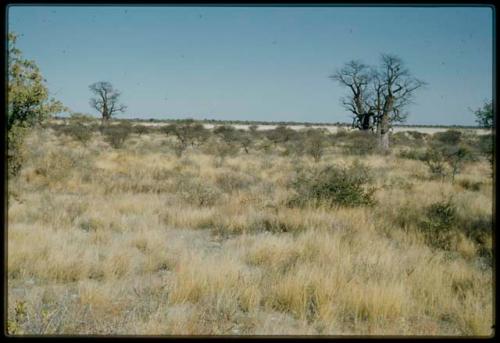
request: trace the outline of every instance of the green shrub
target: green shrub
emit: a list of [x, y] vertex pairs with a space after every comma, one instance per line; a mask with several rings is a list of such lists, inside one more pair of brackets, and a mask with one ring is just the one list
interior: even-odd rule
[[373, 194], [376, 189], [368, 186], [372, 179], [369, 169], [365, 166], [356, 162], [349, 167], [328, 166], [319, 170], [314, 170], [310, 172], [301, 173], [293, 180], [292, 186], [297, 194], [288, 202], [292, 206], [304, 206], [308, 204], [315, 205], [324, 205], [332, 207], [336, 205], [349, 207], [374, 204]]
[[22, 166], [26, 159], [26, 147], [24, 143], [24, 139], [29, 131], [30, 130], [22, 125], [13, 125], [8, 132], [7, 141], [7, 156], [8, 176], [13, 176], [17, 175], [20, 171]]
[[458, 215], [456, 206], [452, 203], [451, 199], [446, 201], [441, 201], [433, 203], [425, 208], [425, 216], [420, 225], [425, 237], [427, 243], [431, 246], [447, 250], [449, 249], [452, 242], [453, 230], [458, 221]]

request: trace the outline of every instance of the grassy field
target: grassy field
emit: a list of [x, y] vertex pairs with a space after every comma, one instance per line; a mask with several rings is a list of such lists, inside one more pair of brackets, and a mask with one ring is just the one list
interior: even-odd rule
[[[324, 135], [319, 159], [308, 152], [309, 140], [293, 144], [293, 139], [273, 142], [263, 134], [252, 136], [247, 150], [235, 143], [225, 143], [213, 133], [179, 151], [177, 137], [155, 130], [129, 134], [123, 144], [111, 144], [99, 130], [92, 131], [89, 139], [76, 139], [56, 125], [35, 130], [26, 141], [25, 162], [18, 176], [9, 180], [8, 227], [8, 322], [11, 334], [229, 335], [491, 335], [493, 322], [492, 253], [492, 178], [490, 162], [479, 153], [465, 163], [453, 181], [447, 176], [437, 178], [422, 158], [411, 158], [430, 144], [433, 135], [396, 135], [390, 155], [370, 150], [373, 144], [346, 132]], [[463, 134], [462, 140], [474, 148], [477, 135]], [[356, 174], [357, 186], [349, 183]]]

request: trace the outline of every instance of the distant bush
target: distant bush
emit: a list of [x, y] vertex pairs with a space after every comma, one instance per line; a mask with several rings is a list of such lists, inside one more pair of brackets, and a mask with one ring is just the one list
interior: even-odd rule
[[454, 130], [449, 130], [442, 132], [438, 132], [433, 135], [433, 140], [443, 144], [452, 145], [456, 145], [460, 143], [462, 138], [462, 134], [460, 131]]
[[101, 131], [104, 136], [104, 138], [112, 147], [116, 149], [121, 148], [126, 140], [132, 132], [132, 128], [130, 124], [122, 123], [118, 125], [110, 125], [102, 127]]
[[370, 154], [374, 153], [378, 151], [378, 145], [377, 136], [371, 132], [359, 131], [349, 132], [343, 139], [345, 143], [344, 147], [345, 151], [349, 154], [356, 155], [363, 155]]
[[92, 137], [93, 132], [92, 131], [92, 127], [81, 122], [77, 121], [70, 124], [62, 128], [61, 132], [67, 135], [78, 141], [84, 145], [86, 145]]
[[140, 136], [145, 133], [148, 132], [148, 127], [147, 127], [144, 125], [136, 125], [133, 127], [133, 131]]
[[288, 202], [292, 206], [303, 206], [308, 204], [333, 206], [337, 205], [350, 207], [353, 206], [370, 205], [374, 204], [373, 194], [375, 189], [368, 186], [372, 180], [369, 169], [365, 166], [356, 162], [349, 167], [329, 166], [319, 170], [314, 170], [307, 173], [301, 173], [293, 180], [292, 186], [297, 194]]
[[319, 162], [324, 153], [326, 137], [323, 130], [317, 129], [308, 129], [305, 133], [306, 138], [305, 139], [305, 152], [314, 159], [315, 162]]

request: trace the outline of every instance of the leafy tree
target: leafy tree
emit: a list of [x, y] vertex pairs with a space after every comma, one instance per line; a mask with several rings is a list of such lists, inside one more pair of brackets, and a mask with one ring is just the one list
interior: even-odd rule
[[491, 100], [489, 101], [485, 101], [482, 107], [474, 111], [474, 113], [476, 117], [476, 121], [481, 127], [486, 128], [493, 128], [494, 124], [493, 108], [493, 104]]
[[476, 117], [476, 121], [481, 127], [490, 129], [493, 131], [489, 134], [480, 136], [479, 145], [480, 151], [487, 157], [493, 171], [494, 166], [495, 146], [495, 134], [493, 130], [495, 123], [493, 111], [493, 104], [491, 100], [489, 101], [485, 101], [482, 107], [474, 111]]
[[8, 33], [8, 60], [7, 129], [8, 159], [8, 170], [10, 175], [14, 175], [19, 171], [23, 159], [22, 154], [24, 138], [28, 131], [36, 125], [41, 123], [50, 116], [67, 109], [60, 102], [50, 98], [48, 89], [37, 65], [34, 60], [28, 60], [23, 57], [22, 53], [16, 46], [18, 36], [14, 33]]

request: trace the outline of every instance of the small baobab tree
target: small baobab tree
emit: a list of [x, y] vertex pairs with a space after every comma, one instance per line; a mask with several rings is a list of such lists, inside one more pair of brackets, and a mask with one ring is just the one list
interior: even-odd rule
[[103, 81], [90, 84], [89, 88], [94, 95], [94, 97], [90, 99], [90, 105], [95, 109], [102, 115], [102, 119], [103, 123], [104, 123], [110, 120], [112, 116], [119, 112], [123, 112], [126, 110], [126, 106], [122, 104], [119, 104], [119, 98], [121, 94], [118, 90], [114, 89], [111, 83]]

